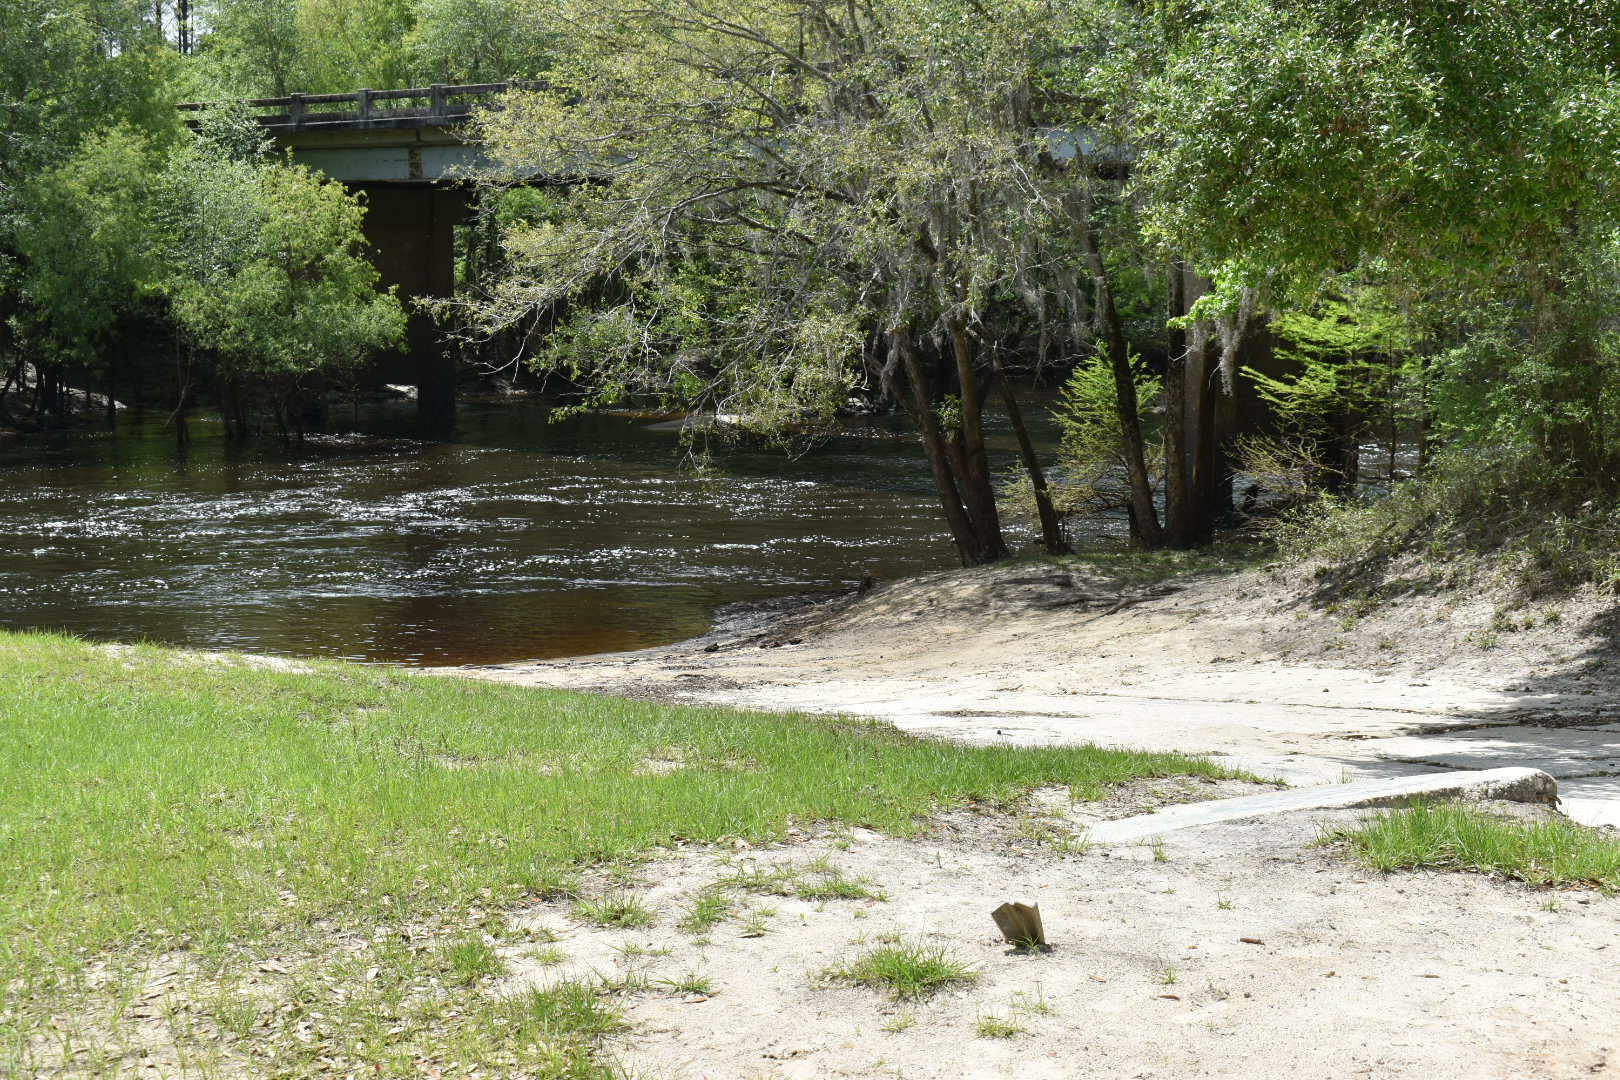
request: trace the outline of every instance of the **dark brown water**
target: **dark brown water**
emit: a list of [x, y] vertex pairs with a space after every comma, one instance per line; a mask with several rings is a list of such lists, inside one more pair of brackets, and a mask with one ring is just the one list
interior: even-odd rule
[[331, 437], [292, 451], [274, 439], [230, 445], [206, 424], [184, 454], [158, 419], [125, 421], [118, 432], [0, 440], [0, 626], [63, 629], [94, 638], [414, 664], [482, 663], [628, 649], [675, 641], [705, 631], [715, 608], [728, 602], [848, 586], [868, 572], [887, 577], [954, 564], [914, 439], [849, 436], [796, 460], [771, 450], [725, 454], [705, 478], [681, 466], [677, 435], [634, 418], [589, 416], [549, 425], [540, 405], [465, 406], [456, 440], [432, 444], [390, 435], [408, 421], [407, 409], [364, 417], [357, 434]]

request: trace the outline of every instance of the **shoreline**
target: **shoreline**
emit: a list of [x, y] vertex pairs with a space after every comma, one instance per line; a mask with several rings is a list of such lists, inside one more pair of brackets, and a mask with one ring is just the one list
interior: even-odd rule
[[1407, 599], [1348, 616], [1338, 605], [1307, 600], [1296, 577], [1278, 568], [1198, 572], [1157, 580], [1134, 580], [1078, 558], [1011, 562], [887, 581], [868, 591], [795, 597], [725, 614], [704, 635], [661, 647], [554, 660], [425, 670], [443, 674], [668, 702], [869, 716], [909, 732], [976, 744], [1057, 745], [1092, 742], [1109, 747], [1206, 753], [1234, 766], [1300, 786], [1510, 764], [1543, 768], [1559, 779], [1570, 815], [1582, 823], [1620, 826], [1620, 676], [1606, 662], [1609, 599], [1568, 597], [1563, 615], [1490, 641], [1482, 629], [1504, 621], [1489, 596]]

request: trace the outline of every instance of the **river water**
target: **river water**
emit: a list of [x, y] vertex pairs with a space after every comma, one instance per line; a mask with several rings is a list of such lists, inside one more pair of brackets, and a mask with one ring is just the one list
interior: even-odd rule
[[[117, 431], [0, 439], [0, 627], [64, 629], [93, 639], [146, 640], [179, 646], [415, 664], [486, 663], [629, 649], [676, 641], [705, 631], [717, 605], [850, 586], [867, 573], [886, 578], [955, 564], [915, 438], [875, 431], [846, 435], [795, 460], [770, 448], [727, 452], [705, 476], [684, 467], [677, 433], [641, 417], [590, 415], [550, 424], [540, 403], [463, 405], [453, 441], [425, 442], [408, 439], [409, 407], [378, 409], [357, 419], [355, 432], [288, 449], [277, 438], [228, 444], [215, 425], [194, 424], [194, 442], [182, 453], [159, 417], [124, 418]], [[1005, 431], [992, 435], [1003, 468], [1015, 461]]]

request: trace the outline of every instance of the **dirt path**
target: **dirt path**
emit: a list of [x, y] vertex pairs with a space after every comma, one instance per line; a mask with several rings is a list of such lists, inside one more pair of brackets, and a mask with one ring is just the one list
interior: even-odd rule
[[853, 598], [723, 626], [706, 637], [659, 650], [457, 671], [474, 677], [682, 701], [863, 714], [888, 720], [906, 730], [975, 742], [1042, 744], [1070, 742], [1205, 752], [1294, 784], [1316, 784], [1454, 768], [1530, 765], [1558, 776], [1570, 815], [1587, 823], [1620, 825], [1620, 660], [1616, 653], [1612, 602], [1593, 597], [1535, 609], [1512, 608], [1484, 593], [1459, 600], [1414, 599], [1378, 606], [1301, 602], [1298, 581], [1267, 571], [1197, 577], [1170, 584], [1129, 587], [1077, 565], [1023, 564], [910, 578]]

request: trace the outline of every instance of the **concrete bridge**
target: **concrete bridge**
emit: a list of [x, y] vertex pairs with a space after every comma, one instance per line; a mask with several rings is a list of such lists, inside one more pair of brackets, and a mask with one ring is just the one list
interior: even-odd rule
[[[241, 102], [294, 160], [366, 194], [369, 209], [363, 226], [382, 280], [408, 299], [451, 296], [455, 282], [454, 228], [468, 219], [475, 193], [465, 181], [471, 170], [487, 161], [480, 145], [465, 138], [466, 126], [479, 108], [489, 108], [504, 91], [534, 87], [533, 83], [504, 82], [388, 90], [363, 90], [342, 94], [299, 94]], [[413, 383], [418, 388], [418, 415], [425, 431], [447, 431], [454, 421], [456, 360], [443, 335], [428, 316], [413, 310], [410, 314], [407, 351], [403, 365], [396, 359], [383, 359], [380, 374], [389, 382]], [[1041, 130], [1054, 156], [1065, 161], [1085, 153], [1099, 172], [1110, 176], [1129, 170], [1135, 152], [1099, 145], [1091, 131]], [[177, 105], [182, 112], [206, 109], [207, 103]]]
[[[402, 298], [449, 297], [455, 285], [454, 228], [468, 219], [473, 195], [465, 180], [466, 173], [486, 160], [479, 145], [464, 138], [465, 127], [477, 108], [486, 107], [514, 84], [493, 83], [332, 94], [298, 94], [243, 102], [283, 151], [290, 151], [292, 159], [367, 195], [365, 233], [384, 284], [397, 286]], [[443, 432], [454, 423], [456, 356], [428, 315], [411, 311], [405, 360], [384, 359], [381, 374], [390, 382], [414, 383], [418, 390], [418, 415], [424, 429]], [[206, 103], [179, 104], [181, 111], [201, 111]]]

